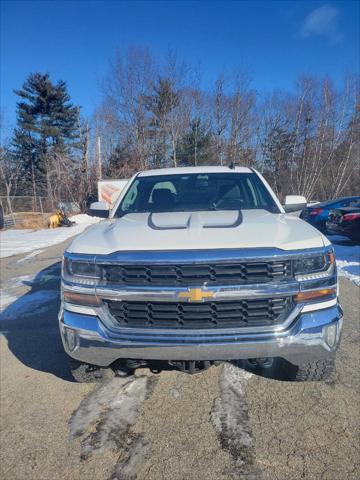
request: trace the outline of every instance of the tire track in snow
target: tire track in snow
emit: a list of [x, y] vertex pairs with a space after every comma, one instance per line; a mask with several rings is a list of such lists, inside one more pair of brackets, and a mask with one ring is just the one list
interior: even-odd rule
[[148, 447], [140, 435], [133, 434], [130, 429], [136, 421], [141, 403], [150, 395], [155, 385], [156, 379], [152, 375], [126, 378], [114, 378], [101, 384], [85, 398], [81, 402], [78, 408], [73, 414], [69, 421], [70, 437], [75, 438], [80, 438], [81, 446], [80, 459], [85, 460], [95, 454], [101, 454], [108, 450], [117, 451], [118, 457], [111, 480], [129, 480], [136, 477], [136, 470], [148, 452]]
[[220, 397], [215, 400], [211, 415], [211, 419], [219, 438], [222, 448], [228, 451], [231, 457], [231, 470], [229, 473], [231, 477], [258, 480], [261, 478], [260, 474], [255, 464], [255, 446], [249, 422], [248, 408], [245, 396], [245, 385], [252, 374], [229, 363], [225, 363], [219, 379], [220, 391]]

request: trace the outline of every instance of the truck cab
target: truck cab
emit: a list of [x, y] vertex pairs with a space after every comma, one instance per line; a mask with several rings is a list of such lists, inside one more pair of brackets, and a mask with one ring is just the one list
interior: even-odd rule
[[283, 207], [261, 174], [251, 167], [197, 167], [150, 170], [138, 173], [129, 181], [111, 210], [98, 203], [96, 208], [105, 219], [75, 238], [64, 254], [61, 285], [62, 299], [59, 321], [64, 348], [71, 359], [73, 375], [79, 380], [111, 371], [119, 375], [129, 375], [138, 366], [152, 366], [164, 362], [192, 374], [220, 361], [246, 361], [255, 368], [271, 368], [275, 376], [290, 380], [323, 380], [331, 374], [342, 330], [342, 312], [338, 299], [337, 273], [333, 248], [325, 236], [311, 225], [288, 213], [302, 208], [306, 203], [305, 197], [287, 196]]

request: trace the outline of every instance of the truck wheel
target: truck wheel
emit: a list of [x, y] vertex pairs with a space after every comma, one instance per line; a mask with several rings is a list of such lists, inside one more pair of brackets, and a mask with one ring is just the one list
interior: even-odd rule
[[256, 374], [275, 380], [290, 381], [320, 381], [328, 379], [331, 375], [334, 369], [335, 361], [335, 357], [328, 357], [328, 358], [307, 363], [297, 366], [289, 362], [282, 358], [256, 359], [248, 359], [245, 364], [247, 369], [248, 369]]
[[107, 379], [112, 378], [114, 374], [111, 368], [102, 368], [94, 365], [90, 365], [71, 358], [70, 357], [69, 364], [71, 373], [75, 381], [79, 383], [99, 383]]
[[335, 360], [332, 356], [328, 358], [307, 363], [289, 370], [289, 380], [298, 381], [321, 381], [326, 380], [330, 377], [334, 370], [335, 364]]

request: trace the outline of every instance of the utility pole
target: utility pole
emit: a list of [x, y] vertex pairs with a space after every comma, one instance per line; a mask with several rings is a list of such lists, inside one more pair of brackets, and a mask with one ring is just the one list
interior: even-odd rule
[[86, 136], [85, 142], [85, 158], [86, 170], [87, 180], [89, 180], [90, 176], [89, 154], [89, 147], [90, 135], [90, 131], [89, 124], [86, 124], [86, 128], [85, 132]]
[[103, 178], [102, 177], [102, 169], [101, 152], [101, 139], [99, 134], [98, 133], [97, 140], [97, 149], [98, 165], [99, 179]]

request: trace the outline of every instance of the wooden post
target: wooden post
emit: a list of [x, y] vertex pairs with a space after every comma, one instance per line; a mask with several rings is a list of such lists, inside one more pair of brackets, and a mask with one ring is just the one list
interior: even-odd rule
[[97, 137], [97, 149], [98, 165], [99, 179], [103, 178], [102, 177], [102, 169], [101, 152], [101, 139], [99, 134]]

